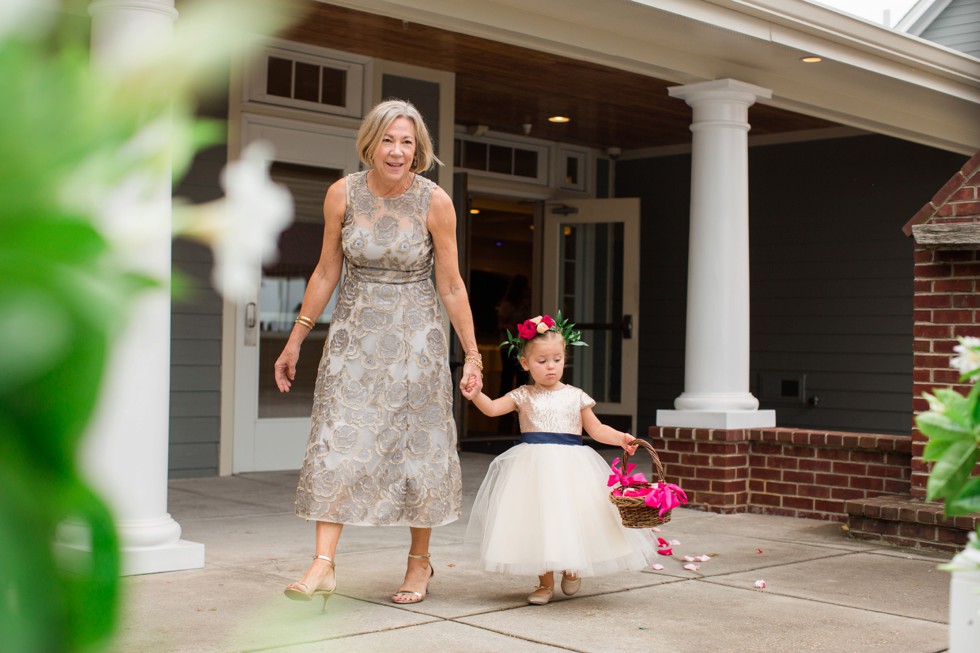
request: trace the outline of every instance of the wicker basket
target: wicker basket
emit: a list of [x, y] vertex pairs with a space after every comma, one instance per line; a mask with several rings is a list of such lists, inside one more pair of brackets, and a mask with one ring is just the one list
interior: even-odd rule
[[[667, 511], [661, 517], [658, 509], [647, 506], [644, 501], [645, 497], [641, 496], [632, 497], [628, 496], [617, 496], [611, 492], [609, 496], [610, 501], [618, 508], [623, 526], [629, 528], [649, 528], [666, 523], [671, 520], [671, 511]], [[637, 438], [636, 442], [651, 455], [652, 467], [659, 483], [665, 483], [664, 468], [654, 448], [644, 440]], [[627, 469], [629, 454], [624, 452], [622, 459], [622, 470]], [[629, 487], [652, 487], [654, 483], [639, 483]]]

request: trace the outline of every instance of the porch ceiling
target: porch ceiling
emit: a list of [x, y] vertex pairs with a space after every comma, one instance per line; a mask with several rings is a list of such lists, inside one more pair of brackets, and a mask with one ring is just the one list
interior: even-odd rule
[[[531, 124], [534, 137], [600, 148], [615, 146], [626, 150], [690, 143], [691, 111], [683, 101], [669, 97], [666, 88], [677, 83], [641, 74], [416, 23], [312, 1], [309, 14], [285, 38], [373, 57], [456, 73], [455, 123], [468, 126], [485, 125], [495, 131], [521, 135], [524, 124]], [[753, 135], [769, 135], [833, 127], [838, 124], [780, 108], [758, 104], [749, 111]], [[573, 117], [569, 124], [548, 123], [547, 117], [558, 114]]]
[[[751, 135], [776, 135], [843, 125], [971, 155], [980, 147], [980, 65], [975, 58], [802, 0], [453, 0], [291, 0], [311, 8], [310, 18], [291, 35], [298, 40], [457, 73], [456, 121], [464, 125], [485, 124], [498, 131], [520, 133], [520, 124], [531, 122], [533, 136], [600, 147], [618, 146], [625, 150], [689, 143], [689, 108], [666, 95], [667, 86], [728, 77], [772, 89], [773, 96], [750, 109]], [[554, 112], [571, 112], [574, 122], [557, 128], [542, 121]], [[820, 65], [805, 65], [799, 59], [812, 53], [824, 57]]]

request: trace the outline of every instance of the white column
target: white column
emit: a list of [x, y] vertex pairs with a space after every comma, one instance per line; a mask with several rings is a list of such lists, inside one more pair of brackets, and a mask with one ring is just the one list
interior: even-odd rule
[[749, 352], [750, 337], [748, 212], [748, 108], [759, 98], [771, 98], [771, 90], [729, 79], [724, 79], [668, 88], [670, 96], [683, 99], [693, 108], [692, 167], [684, 392], [674, 401], [675, 410], [658, 410], [657, 425], [710, 428], [743, 428], [775, 426], [775, 411], [758, 411], [758, 400], [750, 393]]
[[[122, 548], [122, 574], [138, 574], [204, 567], [204, 545], [181, 540], [181, 526], [167, 513], [170, 369], [170, 294], [167, 288], [144, 294], [132, 310], [123, 334], [113, 345], [97, 409], [83, 450], [83, 470], [113, 510]], [[173, 0], [102, 0], [91, 3], [93, 65], [109, 70], [125, 64], [126, 59], [171, 40], [176, 12]], [[171, 241], [168, 228], [158, 242], [138, 254], [148, 274], [169, 281], [171, 270]], [[159, 211], [152, 212], [170, 218], [171, 187], [169, 177], [156, 194]]]

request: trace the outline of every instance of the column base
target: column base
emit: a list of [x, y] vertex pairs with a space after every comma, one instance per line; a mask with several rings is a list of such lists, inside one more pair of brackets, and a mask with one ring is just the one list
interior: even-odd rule
[[[205, 562], [205, 545], [180, 539], [173, 544], [149, 548], [123, 547], [120, 552], [121, 556], [121, 566], [120, 575], [126, 576], [204, 568]], [[90, 550], [81, 545], [59, 542], [57, 546], [59, 553], [58, 557], [61, 564], [70, 569], [86, 568], [90, 561]]]
[[[120, 546], [120, 574], [126, 576], [203, 568], [205, 564], [205, 544], [180, 539], [180, 526], [168, 514], [157, 519], [122, 521], [116, 523]], [[69, 520], [58, 526], [57, 545], [59, 562], [68, 569], [83, 569], [89, 567], [91, 554], [90, 535], [85, 525]]]
[[729, 411], [657, 410], [656, 426], [691, 428], [711, 428], [728, 430], [750, 428], [767, 428], [774, 427], [776, 423], [775, 410]]

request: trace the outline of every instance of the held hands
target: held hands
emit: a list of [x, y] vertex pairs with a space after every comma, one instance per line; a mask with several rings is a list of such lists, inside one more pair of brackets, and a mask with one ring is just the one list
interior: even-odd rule
[[459, 386], [462, 396], [470, 401], [482, 391], [483, 383], [483, 378], [482, 371], [478, 366], [473, 363], [468, 362], [464, 364], [462, 375]]

